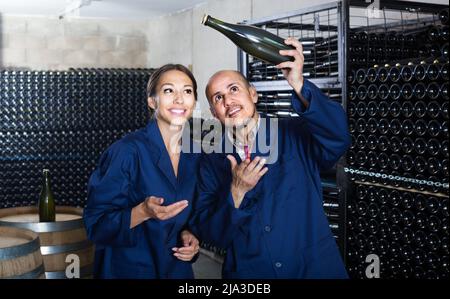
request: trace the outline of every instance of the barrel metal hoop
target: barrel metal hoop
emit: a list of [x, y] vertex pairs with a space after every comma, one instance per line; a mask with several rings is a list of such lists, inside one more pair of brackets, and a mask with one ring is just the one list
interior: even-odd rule
[[45, 269], [43, 263], [36, 268], [30, 271], [29, 272], [14, 276], [5, 277], [5, 279], [33, 279], [37, 278], [45, 272]]
[[57, 253], [71, 252], [86, 248], [92, 245], [92, 244], [93, 243], [88, 240], [84, 240], [84, 241], [62, 245], [41, 246], [40, 248], [41, 250], [41, 254], [44, 255], [59, 254]]
[[30, 223], [24, 222], [18, 222], [0, 221], [0, 226], [5, 226], [21, 228], [28, 229], [40, 233], [53, 232], [57, 232], [71, 230], [80, 228], [84, 227], [82, 218], [78, 219], [65, 221], [51, 222]]
[[[46, 278], [49, 279], [66, 279], [67, 277], [65, 271], [53, 271], [51, 272], [45, 272]], [[93, 265], [91, 264], [85, 266], [80, 268], [80, 278], [83, 278], [89, 276], [93, 274]]]
[[4, 259], [5, 260], [11, 259], [23, 256], [25, 256], [38, 250], [40, 246], [39, 238], [36, 238], [30, 242], [12, 247], [2, 248], [0, 250], [0, 260]]

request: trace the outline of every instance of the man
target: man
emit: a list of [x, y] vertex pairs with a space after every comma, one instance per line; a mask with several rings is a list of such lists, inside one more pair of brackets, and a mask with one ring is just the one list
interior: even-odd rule
[[[240, 73], [233, 71], [219, 71], [211, 77], [205, 90], [213, 115], [232, 131], [224, 134], [222, 144], [231, 140], [234, 146], [231, 154], [223, 153], [205, 154], [201, 160], [198, 187], [199, 194], [194, 205], [194, 214], [191, 222], [193, 231], [202, 239], [223, 248], [227, 251], [222, 271], [223, 277], [252, 279], [267, 278], [347, 278], [347, 274], [322, 207], [322, 194], [319, 170], [332, 167], [349, 146], [350, 140], [345, 114], [341, 106], [330, 100], [315, 86], [303, 78], [302, 73], [304, 60], [301, 45], [295, 38], [289, 38], [284, 43], [295, 46], [295, 50], [281, 50], [280, 54], [294, 57], [294, 62], [285, 62], [278, 65], [293, 89], [293, 107], [301, 117], [279, 120], [277, 131], [271, 132], [264, 124], [270, 121], [256, 113], [257, 92]], [[267, 158], [263, 158], [259, 140], [272, 134], [276, 134], [277, 144], [269, 150], [278, 153], [274, 163], [266, 164]], [[245, 146], [250, 146], [252, 154], [248, 159]]]

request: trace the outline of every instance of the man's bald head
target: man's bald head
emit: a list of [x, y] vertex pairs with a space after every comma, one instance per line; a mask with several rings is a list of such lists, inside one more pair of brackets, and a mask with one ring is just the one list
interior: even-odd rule
[[208, 81], [208, 82], [205, 89], [205, 93], [208, 100], [209, 102], [211, 94], [209, 89], [212, 84], [216, 79], [221, 77], [224, 76], [231, 76], [242, 82], [249, 89], [251, 85], [243, 74], [237, 71], [233, 70], [222, 70], [213, 74]]

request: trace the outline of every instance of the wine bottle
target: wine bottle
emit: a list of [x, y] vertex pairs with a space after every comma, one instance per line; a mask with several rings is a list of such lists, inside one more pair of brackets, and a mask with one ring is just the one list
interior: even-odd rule
[[441, 146], [440, 142], [436, 139], [432, 138], [433, 139], [428, 140], [428, 145], [427, 149], [429, 154], [432, 156], [438, 156], [440, 151], [440, 146]]
[[402, 109], [401, 107], [403, 117], [408, 118], [409, 118], [413, 115], [414, 111], [414, 108], [411, 102], [409, 101], [405, 101], [402, 105]]
[[368, 91], [366, 86], [364, 85], [360, 85], [357, 89], [357, 98], [360, 100], [365, 100], [367, 96]]
[[368, 86], [367, 91], [367, 97], [371, 100], [375, 100], [377, 97], [378, 93], [378, 89], [377, 85], [373, 84], [372, 84]]
[[449, 98], [448, 91], [448, 83], [443, 83], [440, 88], [439, 90], [439, 94], [443, 99], [447, 101], [447, 105], [448, 103]]
[[280, 55], [278, 50], [291, 50], [295, 48], [284, 43], [284, 39], [265, 30], [253, 26], [238, 24], [231, 24], [214, 18], [208, 15], [205, 15], [202, 20], [203, 25], [208, 26], [220, 32], [229, 38], [234, 43], [244, 51], [257, 58], [272, 64], [277, 64], [288, 61], [293, 61], [293, 57]]
[[378, 123], [375, 118], [370, 118], [367, 123], [367, 126], [369, 133], [374, 134], [375, 134], [378, 128]]
[[386, 117], [388, 115], [389, 111], [389, 106], [387, 102], [385, 101], [381, 101], [378, 106], [378, 114], [382, 117]]
[[387, 100], [390, 94], [389, 89], [389, 88], [386, 84], [382, 84], [378, 87], [378, 91], [379, 97], [383, 100]]
[[52, 190], [51, 189], [51, 185], [49, 171], [48, 169], [43, 169], [43, 178], [42, 187], [38, 203], [39, 211], [39, 222], [55, 222], [55, 202]]
[[437, 137], [441, 132], [442, 128], [440, 123], [439, 122], [435, 120], [431, 120], [428, 124], [427, 127], [428, 134], [433, 137]]
[[364, 83], [366, 79], [366, 70], [364, 69], [358, 69], [356, 72], [356, 82], [359, 84], [364, 84]]
[[399, 120], [397, 119], [393, 119], [389, 124], [389, 130], [392, 134], [396, 135], [400, 134], [401, 128], [401, 124]]
[[418, 83], [414, 85], [413, 92], [413, 96], [417, 99], [422, 99], [426, 96], [427, 92], [426, 86], [421, 82], [418, 82]]
[[391, 67], [388, 72], [388, 80], [389, 80], [393, 83], [395, 83], [399, 81], [401, 77], [399, 66], [393, 66], [395, 67]]
[[448, 71], [449, 65], [448, 61], [447, 63], [442, 64], [440, 69], [439, 71], [439, 75], [441, 79], [445, 81], [449, 80]]
[[410, 100], [413, 96], [413, 88], [411, 84], [407, 83], [405, 84], [403, 84], [401, 88], [401, 97], [405, 100]]
[[412, 80], [413, 76], [413, 70], [410, 65], [406, 65], [402, 67], [400, 72], [400, 76], [403, 81], [404, 82], [408, 82]]
[[407, 119], [402, 122], [402, 130], [405, 135], [408, 136], [412, 135], [414, 132], [414, 122], [409, 119]]
[[375, 83], [377, 79], [377, 71], [376, 67], [372, 67], [368, 69], [366, 74], [367, 80], [371, 83]]
[[428, 103], [427, 108], [427, 113], [430, 117], [434, 119], [438, 117], [441, 113], [441, 107], [438, 102], [434, 101], [432, 101]]
[[414, 143], [414, 149], [417, 154], [421, 155], [425, 153], [427, 149], [427, 142], [422, 138], [417, 138]]
[[375, 101], [370, 101], [367, 105], [367, 112], [370, 117], [375, 117], [378, 111], [378, 107]]
[[389, 90], [389, 95], [392, 100], [398, 100], [400, 98], [401, 94], [401, 89], [399, 85], [397, 84], [392, 84]]
[[401, 147], [401, 141], [398, 137], [394, 136], [395, 137], [391, 137], [389, 143], [389, 147], [392, 152], [397, 153], [400, 151]]
[[449, 23], [449, 10], [447, 9], [443, 9], [445, 10], [441, 10], [438, 15], [439, 19], [443, 25], [448, 25]]
[[426, 114], [427, 110], [427, 106], [426, 106], [425, 102], [421, 101], [418, 101], [414, 106], [414, 111], [417, 118], [423, 118]]

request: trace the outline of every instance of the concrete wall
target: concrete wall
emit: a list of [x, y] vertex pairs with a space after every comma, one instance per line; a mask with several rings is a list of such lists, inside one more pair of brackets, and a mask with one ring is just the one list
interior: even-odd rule
[[66, 69], [70, 67], [145, 67], [147, 63], [147, 43], [146, 34], [148, 22], [134, 22], [94, 19], [67, 19], [59, 20], [55, 18], [43, 17], [1, 16], [0, 23], [0, 33], [2, 42], [0, 44], [0, 67], [18, 67], [36, 69]]

